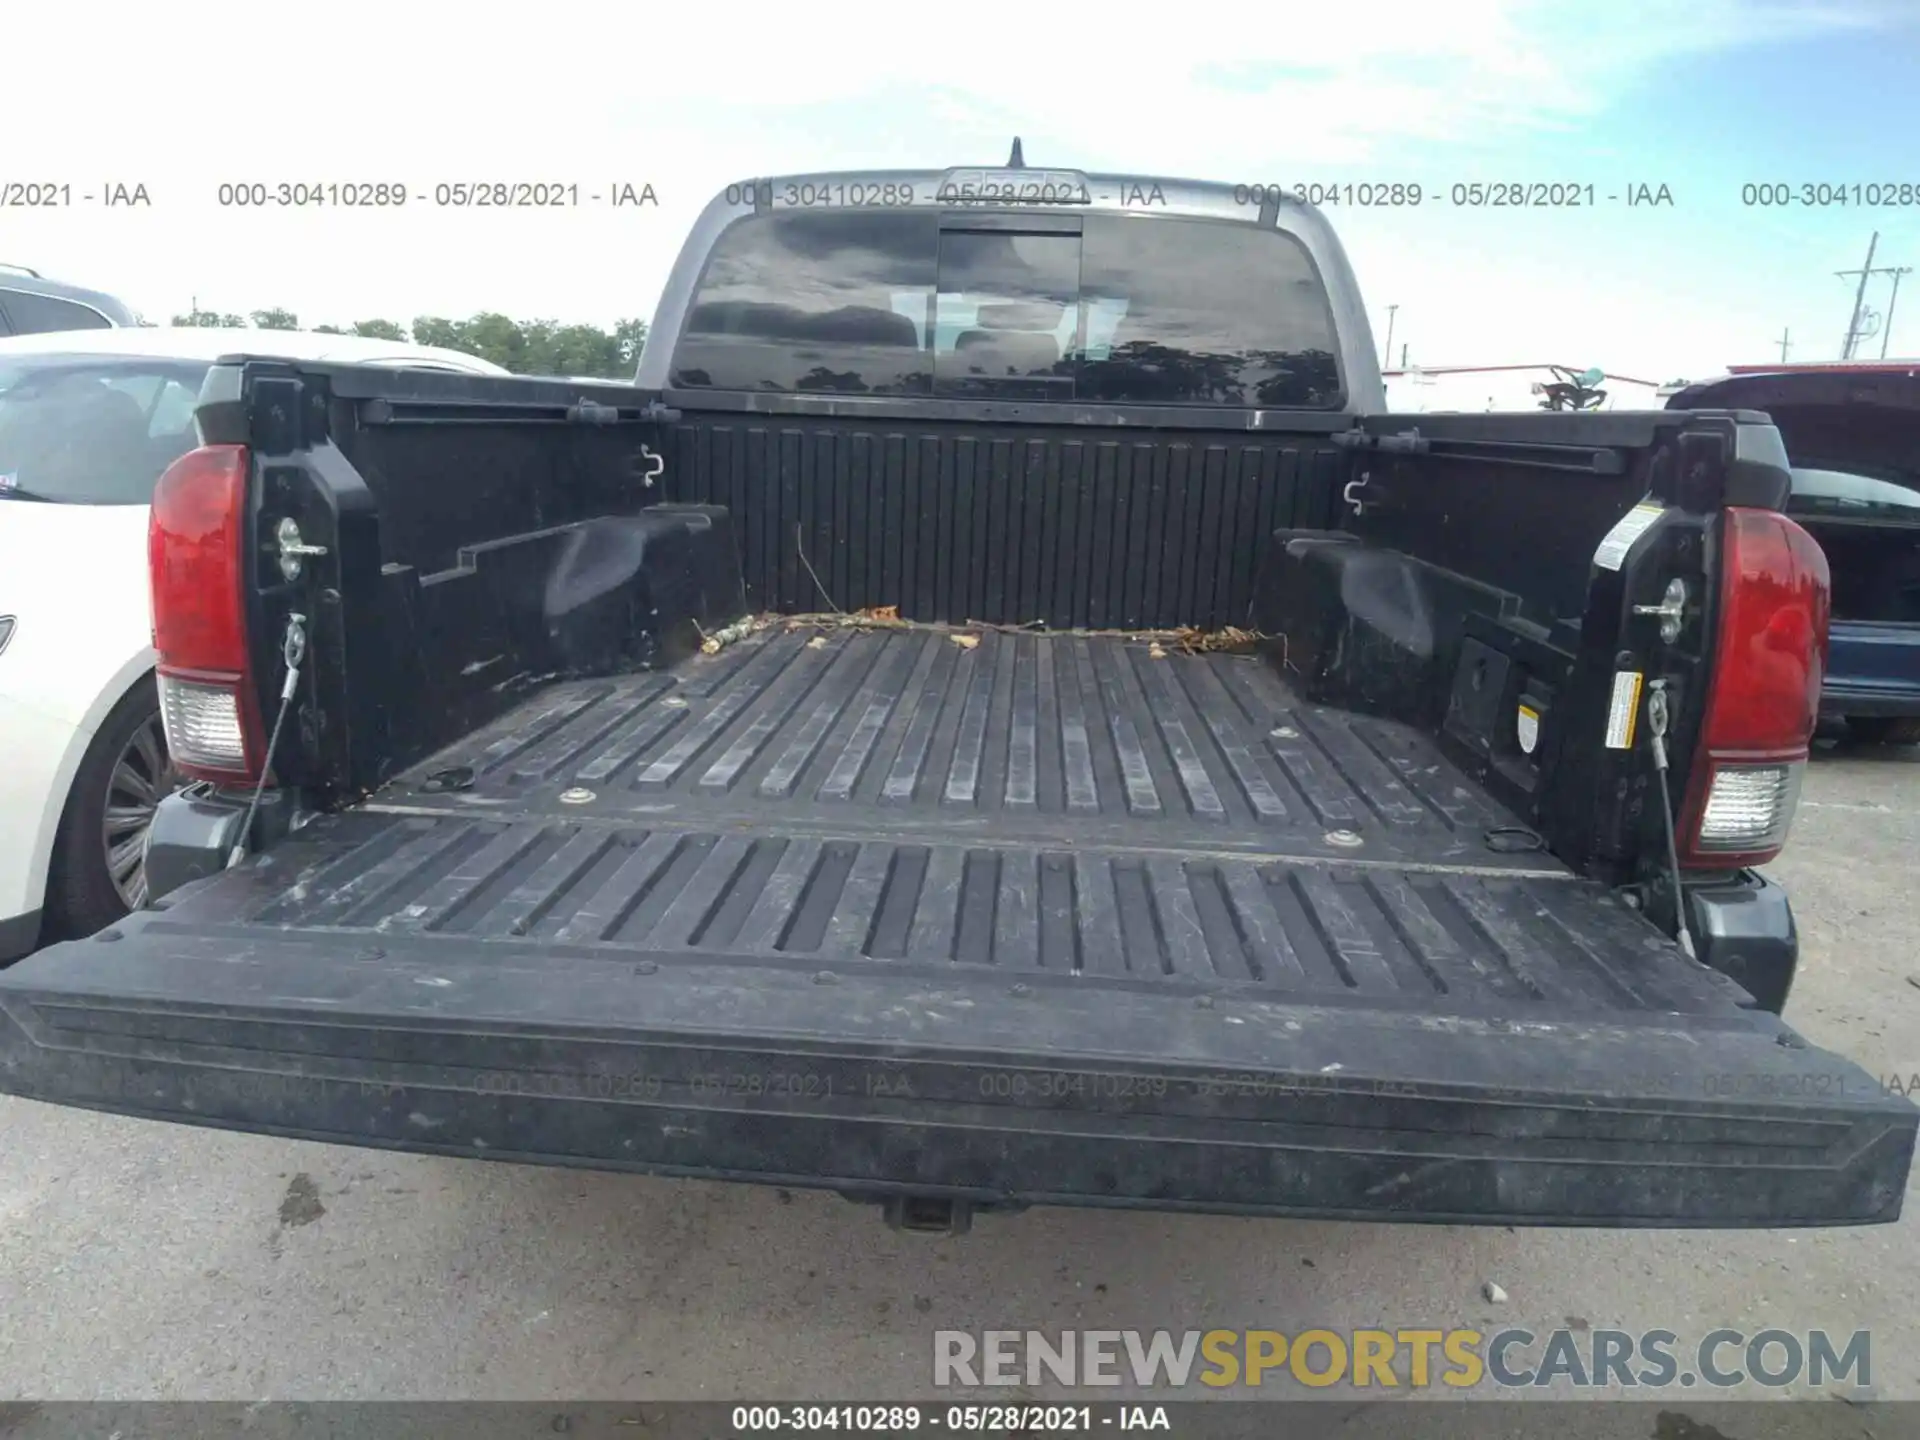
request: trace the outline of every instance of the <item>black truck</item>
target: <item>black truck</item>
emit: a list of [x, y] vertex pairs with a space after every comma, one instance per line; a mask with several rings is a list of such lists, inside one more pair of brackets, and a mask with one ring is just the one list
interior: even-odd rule
[[1819, 548], [1783, 514], [1790, 478], [1777, 430], [1750, 410], [1391, 416], [1354, 276], [1322, 215], [1281, 195], [1196, 182], [1012, 168], [790, 177], [732, 185], [703, 211], [672, 272], [632, 386], [300, 364], [235, 354], [208, 373], [193, 450], [160, 480], [150, 533], [157, 671], [173, 758], [192, 783], [163, 804], [149, 847], [152, 904], [91, 938], [49, 947], [0, 975], [0, 1088], [27, 1097], [160, 1119], [410, 1151], [832, 1188], [912, 1228], [963, 1229], [974, 1212], [1049, 1203], [1448, 1222], [1730, 1227], [1890, 1222], [1899, 1216], [1920, 1110], [1782, 1021], [1798, 948], [1786, 895], [1756, 872], [1785, 842], [1821, 692], [1830, 581]]

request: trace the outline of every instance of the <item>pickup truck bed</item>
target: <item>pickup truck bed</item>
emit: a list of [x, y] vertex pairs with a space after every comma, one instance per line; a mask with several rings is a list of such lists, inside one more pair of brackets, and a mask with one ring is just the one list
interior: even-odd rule
[[1116, 637], [869, 628], [779, 621], [739, 643], [664, 671], [554, 685], [348, 811], [318, 818], [238, 869], [192, 884], [95, 939], [23, 962], [0, 993], [5, 1088], [126, 1112], [397, 1148], [829, 1186], [861, 1198], [942, 1197], [962, 1206], [1063, 1202], [1318, 1215], [1662, 1225], [1872, 1221], [1898, 1208], [1912, 1111], [1851, 1064], [1809, 1048], [1726, 977], [1695, 962], [1604, 888], [1527, 846], [1529, 833], [1412, 728], [1303, 702], [1266, 656], [1183, 654]]
[[[727, 187], [688, 232], [629, 387], [227, 357], [202, 382], [194, 450], [162, 477], [152, 511], [156, 671], [174, 757], [199, 783], [158, 806], [146, 851], [151, 907], [0, 973], [0, 1091], [137, 1115], [414, 1151], [821, 1187], [885, 1205], [896, 1223], [956, 1228], [978, 1207], [1073, 1204], [1425, 1221], [1706, 1227], [1889, 1222], [1899, 1217], [1920, 1109], [1782, 1022], [1799, 947], [1785, 893], [1756, 873], [1783, 844], [1811, 730], [1831, 583], [1817, 545], [1779, 513], [1792, 488], [1781, 437], [1760, 413], [1388, 414], [1358, 285], [1325, 218], [1307, 205], [1171, 179], [1165, 207], [1125, 214], [1128, 177], [1014, 172], [991, 194], [960, 170], [835, 178], [888, 206], [789, 204], [819, 181]], [[1256, 654], [1185, 654], [1167, 635], [1258, 631]]]

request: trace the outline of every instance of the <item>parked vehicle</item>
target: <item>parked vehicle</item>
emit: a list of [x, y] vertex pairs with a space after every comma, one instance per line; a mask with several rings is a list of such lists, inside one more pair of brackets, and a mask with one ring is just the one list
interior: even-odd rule
[[1609, 411], [1660, 408], [1657, 383], [1599, 370], [1580, 371], [1568, 366], [1549, 364], [1514, 364], [1487, 366], [1424, 366], [1385, 370], [1386, 406], [1392, 413], [1481, 413], [1514, 411], [1588, 409]]
[[107, 294], [48, 279], [36, 271], [19, 265], [0, 264], [0, 337], [51, 332], [138, 326], [138, 316], [122, 302]]
[[1385, 415], [1373, 343], [1346, 256], [1319, 211], [1282, 201], [1253, 214], [1225, 186], [1159, 179], [1151, 211], [1121, 211], [1121, 177], [1018, 170], [796, 176], [729, 187], [701, 213], [671, 273], [633, 387], [238, 359], [208, 373], [196, 415], [203, 442], [160, 480], [151, 525], [157, 669], [174, 761], [195, 783], [159, 805], [148, 861], [154, 903], [90, 941], [49, 947], [0, 975], [0, 1088], [62, 1104], [392, 1149], [831, 1188], [912, 1227], [963, 1228], [975, 1208], [1073, 1204], [1454, 1222], [1717, 1226], [1890, 1222], [1900, 1212], [1920, 1110], [1781, 1020], [1798, 948], [1786, 894], [1755, 871], [1785, 843], [1813, 726], [1829, 593], [1825, 559], [1789, 518], [1785, 452], [1763, 417], [1726, 411]]
[[1883, 363], [1877, 367], [1853, 364], [1737, 374], [1692, 386], [1670, 402], [1679, 408], [1730, 407], [1766, 411], [1782, 435], [1792, 466], [1792, 493], [1786, 510], [1819, 541], [1833, 574], [1830, 652], [1821, 699], [1821, 712], [1869, 743], [1920, 744], [1920, 363]]
[[453, 351], [353, 337], [245, 330], [140, 328], [91, 330], [0, 340], [0, 748], [0, 961], [15, 958], [49, 935], [85, 935], [144, 903], [146, 833], [156, 804], [173, 784], [155, 686], [146, 550], [149, 503], [157, 476], [197, 443], [192, 416], [204, 379], [217, 358], [234, 354], [364, 362], [484, 375], [505, 374], [496, 366]]

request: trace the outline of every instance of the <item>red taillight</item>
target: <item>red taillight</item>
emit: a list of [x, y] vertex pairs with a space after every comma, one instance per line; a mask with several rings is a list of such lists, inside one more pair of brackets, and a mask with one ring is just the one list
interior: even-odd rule
[[1690, 867], [1725, 868], [1764, 863], [1776, 857], [1786, 840], [1817, 719], [1827, 653], [1830, 586], [1828, 563], [1818, 544], [1798, 525], [1775, 511], [1732, 508], [1725, 515], [1718, 651], [1706, 715], [1679, 835], [1682, 862]]
[[163, 721], [173, 762], [182, 773], [210, 780], [256, 781], [264, 747], [248, 652], [242, 551], [249, 456], [244, 446], [203, 446], [179, 458], [161, 477], [154, 492], [149, 529], [149, 554], [154, 642]]

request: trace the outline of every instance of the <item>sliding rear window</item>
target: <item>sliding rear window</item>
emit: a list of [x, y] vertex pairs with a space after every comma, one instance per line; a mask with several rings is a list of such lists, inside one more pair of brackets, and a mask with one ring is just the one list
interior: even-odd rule
[[1073, 401], [1092, 403], [1279, 408], [1337, 408], [1344, 399], [1336, 357], [1336, 333], [1326, 290], [1304, 247], [1291, 236], [1237, 222], [1103, 215], [1037, 220], [1025, 231], [1017, 218], [942, 219], [936, 212], [828, 211], [746, 217], [722, 233], [694, 296], [671, 369], [674, 386], [738, 391]]
[[1825, 519], [1885, 521], [1920, 526], [1920, 477], [1888, 467], [1870, 471], [1847, 466], [1796, 465], [1792, 472], [1792, 489], [1788, 509], [1789, 514]]

